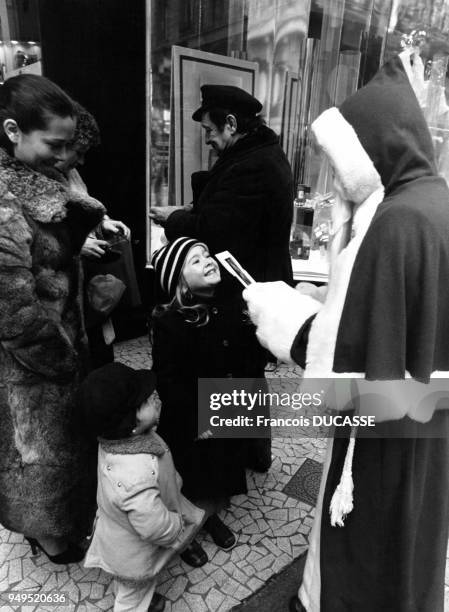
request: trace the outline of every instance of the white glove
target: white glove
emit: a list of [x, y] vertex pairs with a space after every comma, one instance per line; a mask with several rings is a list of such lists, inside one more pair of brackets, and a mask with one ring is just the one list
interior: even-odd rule
[[266, 283], [255, 283], [246, 288], [243, 293], [243, 297], [247, 301], [249, 314], [257, 329], [256, 334], [260, 343], [276, 356], [279, 360], [289, 363], [293, 363], [290, 353], [293, 342], [299, 330], [307, 319], [319, 311], [323, 304], [307, 295], [303, 295], [282, 281]]

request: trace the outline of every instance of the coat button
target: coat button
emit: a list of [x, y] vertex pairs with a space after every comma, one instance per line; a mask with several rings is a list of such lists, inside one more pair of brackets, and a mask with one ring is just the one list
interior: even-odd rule
[[109, 471], [111, 470], [111, 466], [109, 464], [107, 467], [108, 472]]
[[225, 339], [222, 343], [224, 347], [228, 347], [229, 345], [229, 341]]
[[118, 487], [121, 487], [122, 485], [121, 481], [120, 483], [119, 481], [117, 484]]
[[152, 474], [153, 475], [155, 475], [155, 471], [153, 469]]
[[218, 309], [215, 307], [214, 306], [211, 310], [212, 313], [214, 314], [218, 314]]

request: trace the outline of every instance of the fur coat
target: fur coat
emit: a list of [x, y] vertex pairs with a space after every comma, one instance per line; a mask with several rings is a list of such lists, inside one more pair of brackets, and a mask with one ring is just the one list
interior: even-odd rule
[[62, 185], [29, 168], [0, 149], [0, 428], [2, 439], [0, 450], [0, 522], [7, 528], [33, 537], [48, 536], [59, 537], [76, 536], [85, 531], [89, 511], [84, 505], [89, 499], [87, 462], [89, 458], [74, 406], [74, 392], [82, 372], [86, 346], [82, 315], [79, 251], [89, 231], [99, 223], [104, 213], [104, 207], [92, 198], [69, 194]]

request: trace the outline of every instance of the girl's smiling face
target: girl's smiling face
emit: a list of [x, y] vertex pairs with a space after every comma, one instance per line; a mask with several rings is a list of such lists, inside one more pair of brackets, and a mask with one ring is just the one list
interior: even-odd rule
[[182, 273], [185, 281], [190, 290], [193, 294], [205, 296], [212, 295], [215, 287], [221, 281], [221, 277], [219, 267], [217, 263], [209, 253], [208, 249], [203, 245], [198, 244], [191, 248], [186, 258]]

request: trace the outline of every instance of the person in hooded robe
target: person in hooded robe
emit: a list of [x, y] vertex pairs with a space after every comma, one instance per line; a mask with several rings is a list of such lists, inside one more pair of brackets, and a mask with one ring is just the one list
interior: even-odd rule
[[[330, 279], [324, 303], [280, 283], [255, 283], [243, 292], [260, 341], [281, 360], [295, 362], [305, 367], [305, 378], [347, 377], [351, 382], [396, 381], [397, 398], [377, 410], [377, 437], [367, 438], [352, 432], [329, 440], [302, 584], [290, 607], [291, 611], [323, 612], [378, 611], [411, 612], [443, 612], [449, 505], [449, 412], [433, 405], [431, 418], [405, 397], [405, 380], [424, 389], [435, 376], [449, 377], [449, 192], [444, 180], [437, 175], [432, 144], [427, 125], [399, 58], [392, 58], [369, 83], [337, 107], [326, 110], [311, 126], [316, 140], [334, 168], [337, 199], [333, 214]], [[360, 413], [376, 412], [376, 403], [354, 395]]]

